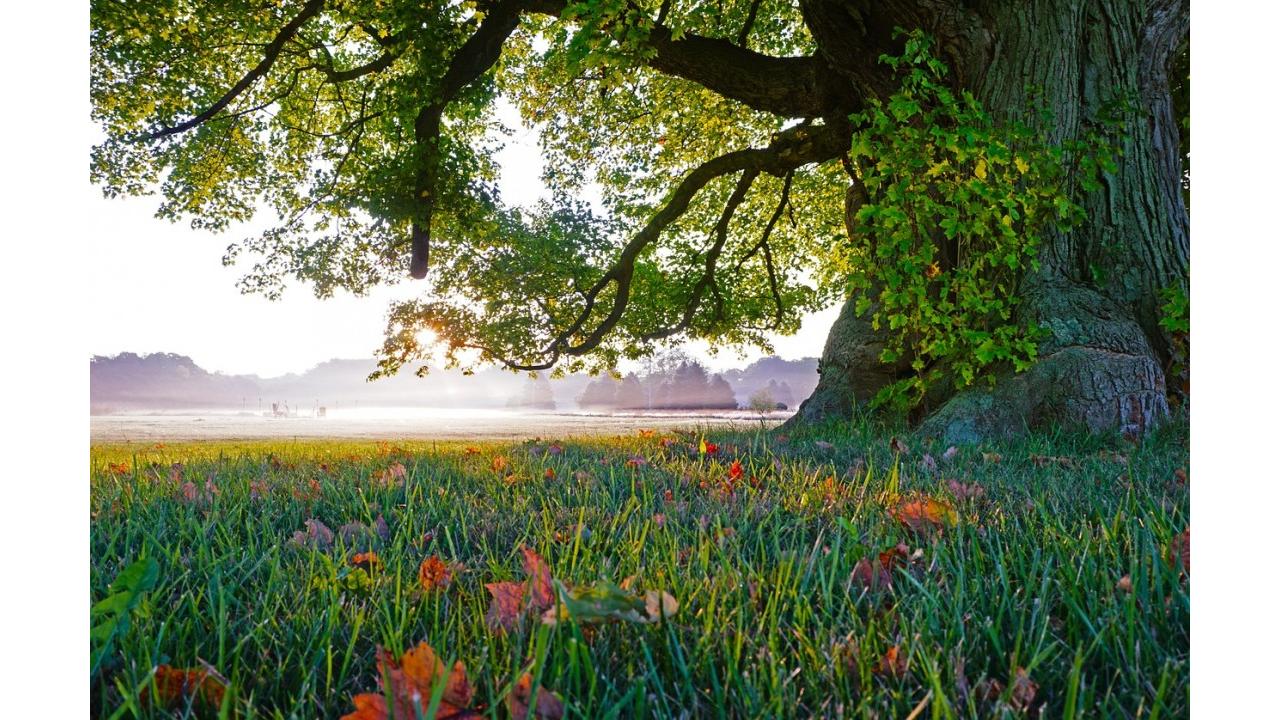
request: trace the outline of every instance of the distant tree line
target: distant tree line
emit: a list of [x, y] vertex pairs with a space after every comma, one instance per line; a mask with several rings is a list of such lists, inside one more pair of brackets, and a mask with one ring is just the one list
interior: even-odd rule
[[642, 377], [633, 372], [619, 379], [611, 376], [600, 377], [587, 385], [577, 399], [580, 408], [600, 410], [683, 410], [738, 409], [738, 404], [731, 385], [719, 374], [709, 375], [706, 368], [695, 360], [682, 359], [672, 367], [661, 368]]

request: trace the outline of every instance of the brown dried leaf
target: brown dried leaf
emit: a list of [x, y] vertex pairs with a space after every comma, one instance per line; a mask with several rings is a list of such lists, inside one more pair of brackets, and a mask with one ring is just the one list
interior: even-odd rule
[[1018, 667], [1010, 686], [1010, 704], [1016, 711], [1026, 711], [1031, 709], [1031, 705], [1034, 700], [1039, 687], [1037, 683], [1031, 680], [1025, 668]]

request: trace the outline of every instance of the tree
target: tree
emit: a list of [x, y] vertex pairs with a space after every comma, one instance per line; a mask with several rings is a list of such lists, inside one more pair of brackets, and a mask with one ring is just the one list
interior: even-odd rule
[[[273, 229], [229, 248], [227, 261], [254, 258], [241, 287], [275, 297], [288, 279], [309, 283], [320, 296], [397, 281], [403, 273], [427, 280], [426, 299], [393, 306], [380, 363], [386, 374], [423, 356], [422, 329], [434, 329], [456, 365], [497, 362], [515, 370], [600, 370], [655, 352], [686, 336], [720, 345], [767, 344], [767, 332], [794, 332], [804, 312], [844, 300], [821, 361], [819, 386], [797, 415], [797, 422], [843, 415], [906, 377], [942, 377], [912, 397], [912, 412], [932, 430], [959, 440], [1006, 433], [1049, 419], [1140, 432], [1166, 415], [1166, 372], [1179, 350], [1164, 308], [1187, 291], [1189, 236], [1181, 166], [1187, 129], [1171, 100], [1169, 67], [1189, 51], [1187, 0], [1079, 0], [1067, 2], [928, 0], [728, 0], [715, 6], [669, 0], [488, 0], [478, 3], [324, 0], [194, 5], [176, 0], [118, 4], [94, 0], [91, 13], [92, 111], [109, 138], [92, 152], [91, 176], [108, 195], [144, 193], [159, 184], [162, 216], [218, 230], [268, 204], [281, 218]], [[1021, 217], [1004, 226], [1027, 252], [998, 283], [1014, 301], [966, 313], [988, 313], [954, 334], [977, 365], [893, 334], [894, 279], [849, 288], [858, 271], [885, 259], [940, 258], [917, 271], [985, 283], [988, 277], [947, 250], [970, 230], [919, 229], [901, 256], [867, 242], [896, 207], [895, 182], [929, 176], [902, 166], [881, 171], [879, 157], [906, 157], [895, 144], [929, 114], [909, 94], [927, 70], [933, 98], [1004, 129], [1026, 122], [1062, 171], [1037, 189], [1079, 211], [1077, 222], [1042, 228]], [[542, 133], [552, 200], [530, 211], [504, 206], [494, 187], [496, 101], [506, 95]], [[997, 179], [1011, 173], [1013, 144], [993, 141], [985, 149], [963, 148], [947, 171]], [[1114, 139], [1121, 161], [1084, 168], [1078, 148], [1094, 142], [1104, 121], [1122, 130]], [[602, 187], [607, 219], [571, 198], [590, 182]], [[876, 125], [885, 108], [902, 121], [900, 135]], [[925, 184], [907, 197], [948, 205]], [[871, 177], [899, 179], [869, 189]], [[1014, 214], [993, 204], [993, 220]]]

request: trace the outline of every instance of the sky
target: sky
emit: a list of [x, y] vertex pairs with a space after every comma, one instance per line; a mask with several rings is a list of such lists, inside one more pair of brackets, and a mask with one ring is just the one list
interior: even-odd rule
[[[391, 301], [412, 297], [423, 289], [408, 278], [398, 286], [379, 288], [362, 298], [343, 293], [318, 301], [306, 286], [291, 285], [278, 302], [240, 293], [235, 284], [242, 270], [220, 263], [227, 246], [267, 226], [272, 217], [265, 211], [249, 224], [216, 234], [154, 217], [158, 197], [105, 199], [97, 187], [88, 187], [85, 208], [88, 214], [90, 293], [85, 310], [90, 354], [171, 352], [190, 356], [206, 370], [235, 374], [256, 374], [266, 377], [306, 370], [330, 358], [368, 358], [381, 345], [386, 311]], [[498, 159], [503, 169], [498, 187], [507, 203], [532, 206], [544, 192], [536, 130], [518, 129]], [[808, 316], [796, 336], [774, 338], [776, 353], [787, 358], [819, 356], [838, 307]], [[684, 349], [716, 370], [743, 364], [743, 358], [732, 351], [709, 357], [704, 343], [692, 342]], [[512, 109], [504, 107], [503, 118], [509, 126], [517, 126]], [[746, 348], [747, 362], [761, 355], [758, 349]], [[95, 129], [90, 132], [90, 143], [100, 137]]]

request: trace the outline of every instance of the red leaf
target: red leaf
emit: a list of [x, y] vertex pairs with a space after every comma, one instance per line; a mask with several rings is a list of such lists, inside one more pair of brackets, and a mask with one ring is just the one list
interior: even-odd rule
[[551, 572], [545, 561], [534, 551], [526, 547], [522, 547], [521, 551], [523, 555], [523, 566], [528, 578], [528, 584], [532, 603], [536, 609], [542, 611], [554, 605], [555, 598]]
[[485, 588], [493, 596], [486, 617], [486, 622], [491, 629], [513, 630], [517, 627], [526, 610], [525, 597], [526, 588], [524, 583], [506, 582], [485, 584]]

